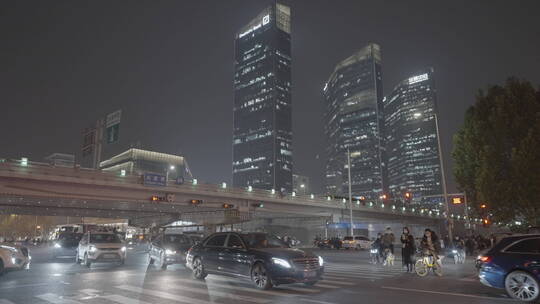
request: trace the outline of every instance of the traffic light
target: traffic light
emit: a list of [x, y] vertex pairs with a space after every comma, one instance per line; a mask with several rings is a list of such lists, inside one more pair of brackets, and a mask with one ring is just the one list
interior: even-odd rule
[[412, 193], [410, 192], [406, 192], [404, 196], [405, 197], [405, 201], [406, 203], [410, 203], [412, 199]]
[[153, 202], [160, 202], [161, 200], [161, 198], [159, 196], [155, 195], [153, 196], [151, 196], [150, 201]]
[[201, 200], [193, 199], [188, 202], [193, 206], [196, 206], [200, 204], [202, 204], [203, 201]]
[[234, 205], [232, 204], [224, 203], [222, 206], [223, 208], [228, 209], [234, 208]]
[[382, 194], [380, 197], [380, 199], [385, 200], [389, 197], [385, 194]]
[[487, 205], [485, 204], [483, 204], [481, 205], [480, 206], [481, 209], [486, 209], [487, 207]]
[[485, 218], [482, 220], [483, 227], [487, 227], [491, 224], [490, 223], [489, 219]]

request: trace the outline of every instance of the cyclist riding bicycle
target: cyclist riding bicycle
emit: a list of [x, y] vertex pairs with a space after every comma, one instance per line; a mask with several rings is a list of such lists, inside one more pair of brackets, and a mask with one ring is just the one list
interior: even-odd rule
[[425, 229], [424, 235], [420, 244], [421, 249], [423, 254], [425, 255], [432, 256], [437, 263], [441, 264], [439, 258], [440, 247], [440, 243], [438, 238], [436, 234], [431, 230], [429, 228]]

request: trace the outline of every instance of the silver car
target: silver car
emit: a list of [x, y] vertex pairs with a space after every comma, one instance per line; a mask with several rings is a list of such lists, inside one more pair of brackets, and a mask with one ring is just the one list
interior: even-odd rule
[[116, 234], [105, 232], [87, 232], [82, 238], [78, 246], [76, 256], [76, 263], [82, 263], [88, 267], [90, 267], [92, 263], [101, 262], [116, 262], [123, 266], [126, 256], [126, 248], [124, 244]]

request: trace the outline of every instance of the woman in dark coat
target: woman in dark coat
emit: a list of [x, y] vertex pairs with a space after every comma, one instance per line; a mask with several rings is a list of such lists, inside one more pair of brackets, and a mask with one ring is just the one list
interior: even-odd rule
[[404, 227], [403, 232], [400, 239], [402, 244], [402, 261], [403, 265], [407, 267], [407, 272], [412, 272], [413, 270], [414, 265], [413, 258], [416, 250], [415, 246], [415, 242], [414, 238], [410, 232], [408, 227]]

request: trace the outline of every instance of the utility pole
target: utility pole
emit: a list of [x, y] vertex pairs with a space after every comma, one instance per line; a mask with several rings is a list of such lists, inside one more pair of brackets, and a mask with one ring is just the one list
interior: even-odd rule
[[448, 234], [450, 243], [452, 243], [453, 239], [453, 232], [452, 221], [450, 217], [448, 198], [447, 188], [445, 174], [443, 159], [443, 154], [441, 146], [440, 134], [438, 120], [438, 115], [434, 114], [436, 128], [438, 147], [441, 172], [445, 206], [446, 211], [447, 225]]
[[353, 214], [352, 195], [351, 174], [351, 170], [350, 151], [348, 147], [347, 150], [347, 156], [348, 166], [347, 164], [348, 170], [348, 185], [349, 201], [350, 221], [350, 236], [354, 236], [353, 218]]

